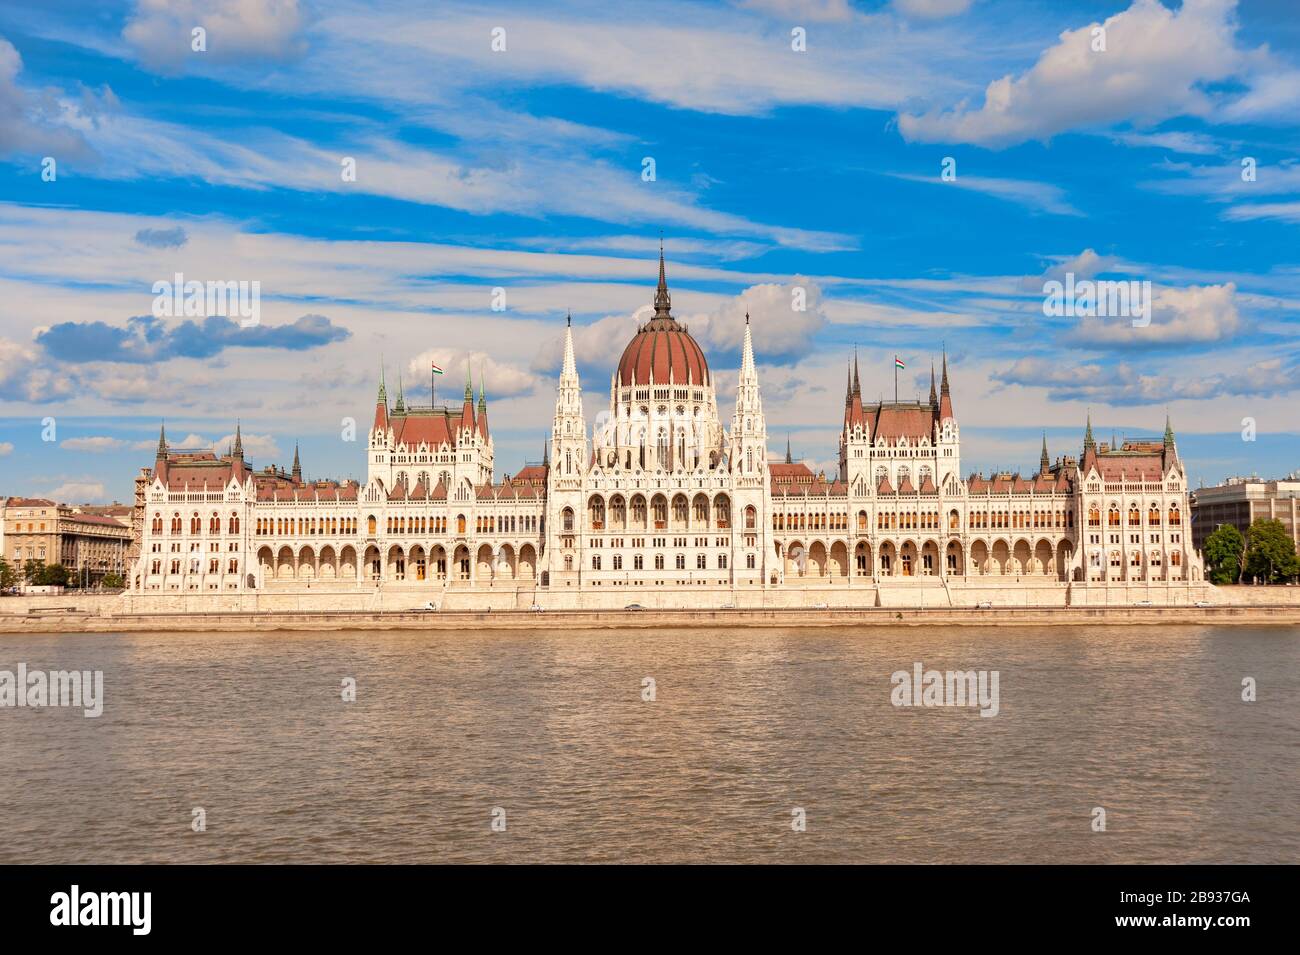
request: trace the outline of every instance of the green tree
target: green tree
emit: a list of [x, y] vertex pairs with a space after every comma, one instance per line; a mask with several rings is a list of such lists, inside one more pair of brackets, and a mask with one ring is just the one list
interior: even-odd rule
[[1210, 581], [1216, 584], [1234, 584], [1239, 582], [1244, 567], [1246, 548], [1245, 538], [1235, 526], [1228, 524], [1221, 524], [1206, 539], [1203, 552], [1209, 571]]
[[121, 589], [125, 587], [125, 583], [122, 577], [115, 573], [109, 572], [104, 575], [101, 582], [102, 587], [106, 589]]
[[16, 585], [18, 580], [18, 570], [12, 565], [2, 558], [0, 558], [0, 591], [8, 590]]
[[1262, 580], [1266, 583], [1277, 582], [1300, 575], [1300, 562], [1297, 558], [1295, 543], [1280, 520], [1272, 519], [1259, 519], [1252, 523], [1247, 538], [1246, 561], [1245, 570], [1248, 575]]
[[40, 579], [38, 583], [49, 586], [66, 586], [69, 578], [69, 571], [62, 565], [56, 563], [45, 567]]
[[23, 577], [26, 582], [33, 584], [39, 584], [45, 570], [45, 565], [43, 560], [29, 559], [25, 561], [23, 569]]

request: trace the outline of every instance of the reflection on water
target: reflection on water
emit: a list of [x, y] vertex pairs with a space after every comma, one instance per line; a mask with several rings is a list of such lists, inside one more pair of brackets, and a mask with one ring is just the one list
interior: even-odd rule
[[[1300, 856], [1300, 631], [1295, 628], [1133, 627], [1096, 629], [772, 630], [431, 633], [0, 635], [0, 668], [103, 669], [105, 715], [87, 720], [79, 710], [0, 709], [0, 862], [401, 862], [434, 861], [1295, 862]], [[896, 709], [889, 703], [890, 674], [918, 662], [937, 669], [998, 669], [1001, 712], [991, 720], [970, 709]], [[1257, 679], [1259, 702], [1241, 702], [1241, 680]], [[1107, 833], [1089, 828], [1096, 805], [1107, 809]], [[341, 701], [341, 680], [356, 678], [358, 701]], [[206, 810], [207, 832], [190, 831], [192, 808]], [[793, 808], [806, 809], [807, 832], [791, 831]], [[506, 810], [507, 831], [490, 830], [494, 806]], [[642, 679], [655, 679], [657, 700], [642, 701]]]

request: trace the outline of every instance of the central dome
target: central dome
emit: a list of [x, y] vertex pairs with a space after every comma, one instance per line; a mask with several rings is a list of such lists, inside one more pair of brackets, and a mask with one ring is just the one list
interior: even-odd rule
[[655, 383], [707, 385], [709, 381], [708, 365], [702, 350], [687, 330], [671, 316], [669, 295], [666, 283], [663, 253], [661, 247], [659, 281], [654, 302], [655, 316], [641, 328], [625, 348], [617, 370], [619, 385], [648, 384], [652, 377]]

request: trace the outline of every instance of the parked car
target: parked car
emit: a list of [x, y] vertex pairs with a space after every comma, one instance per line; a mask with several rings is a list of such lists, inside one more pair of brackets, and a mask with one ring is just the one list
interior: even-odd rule
[[529, 608], [531, 612], [541, 613], [544, 612], [544, 608], [537, 604], [532, 604]]
[[979, 601], [976, 606], [977, 609], [992, 609], [993, 605], [992, 605], [991, 601]]
[[421, 611], [428, 612], [433, 612], [438, 610], [438, 605], [432, 601], [427, 601], [420, 609]]
[[645, 609], [642, 605], [634, 603], [625, 606], [625, 610], [630, 611], [641, 611]]
[[828, 606], [825, 602], [820, 602], [812, 605], [812, 609], [817, 610], [828, 610]]
[[725, 603], [721, 605], [719, 609], [726, 610], [732, 610], [736, 609], [734, 603]]
[[1143, 607], [1149, 607], [1154, 606], [1150, 600], [1139, 600], [1134, 602], [1134, 606]]
[[1195, 606], [1199, 608], [1208, 608], [1214, 606], [1210, 602], [1201, 600], [1203, 601], [1196, 601]]

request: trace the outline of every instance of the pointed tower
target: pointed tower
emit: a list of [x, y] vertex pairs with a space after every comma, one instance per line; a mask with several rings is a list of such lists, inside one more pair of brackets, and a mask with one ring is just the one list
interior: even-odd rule
[[787, 446], [785, 454], [785, 464], [789, 465], [793, 463], [792, 456], [791, 444], [789, 435], [787, 435]]
[[460, 427], [462, 435], [467, 444], [472, 443], [476, 427], [471, 368], [467, 357], [466, 362], [466, 381], [464, 393]]
[[381, 361], [380, 376], [377, 394], [373, 429], [386, 431], [388, 427], [388, 411], [384, 372], [383, 366]]
[[480, 372], [480, 385], [476, 421], [478, 433], [485, 441], [489, 436], [489, 432], [485, 391], [485, 376], [482, 366]]
[[292, 468], [292, 476], [294, 483], [302, 484], [302, 470], [300, 460], [298, 443], [296, 441], [294, 458]]
[[587, 459], [586, 450], [587, 446], [580, 380], [576, 367], [571, 319], [571, 315], [566, 315], [563, 364], [557, 390], [551, 447], [557, 477], [569, 484], [577, 482], [575, 486], [580, 486]]
[[243, 451], [241, 428], [239, 421], [237, 420], [236, 432], [230, 454], [232, 465], [232, 478], [240, 483], [244, 480], [245, 474], [244, 449]]
[[871, 421], [863, 406], [861, 390], [861, 381], [857, 349], [855, 345], [851, 363], [851, 394], [844, 425], [839, 442], [839, 479], [849, 485], [853, 493], [866, 494], [869, 483], [866, 478], [870, 464]]
[[1040, 458], [1040, 475], [1047, 476], [1050, 471], [1050, 461], [1047, 448], [1045, 430], [1043, 434]]
[[960, 429], [953, 410], [945, 345], [942, 354], [941, 375], [938, 402], [936, 429], [936, 445], [937, 469], [940, 479], [936, 482], [943, 491], [956, 490], [961, 480], [960, 449]]
[[566, 319], [562, 368], [558, 383], [550, 446], [552, 463], [547, 475], [548, 481], [546, 526], [548, 539], [543, 558], [550, 574], [551, 586], [566, 586], [578, 579], [579, 568], [583, 566], [583, 543], [586, 526], [585, 488], [589, 456], [581, 389], [576, 363], [570, 314]]
[[1169, 415], [1167, 413], [1165, 430], [1163, 438], [1163, 468], [1167, 474], [1170, 467], [1178, 461], [1175, 439]]
[[399, 371], [399, 378], [397, 388], [397, 395], [393, 413], [401, 415], [405, 413], [405, 409], [400, 370]]
[[1085, 453], [1090, 450], [1095, 450], [1095, 442], [1091, 426], [1090, 411], [1087, 416], [1087, 421], [1083, 445], [1083, 449]]
[[935, 380], [935, 370], [933, 360], [931, 363], [931, 376], [929, 398], [930, 407], [934, 410], [937, 416], [938, 410], [938, 403]]
[[766, 454], [767, 440], [765, 422], [757, 376], [750, 318], [746, 312], [742, 353], [742, 362], [738, 380], [735, 411], [731, 429], [731, 446], [729, 456], [729, 465], [732, 473], [738, 475], [736, 487], [756, 487], [766, 483]]
[[156, 454], [154, 471], [156, 477], [166, 484], [168, 479], [167, 477], [168, 465], [168, 449], [165, 434], [165, 424], [160, 424], [160, 434]]
[[663, 243], [661, 238], [659, 261], [659, 273], [658, 284], [654, 300], [654, 306], [655, 310], [654, 319], [659, 320], [672, 320], [671, 311], [671, 300], [666, 281], [665, 265]]

